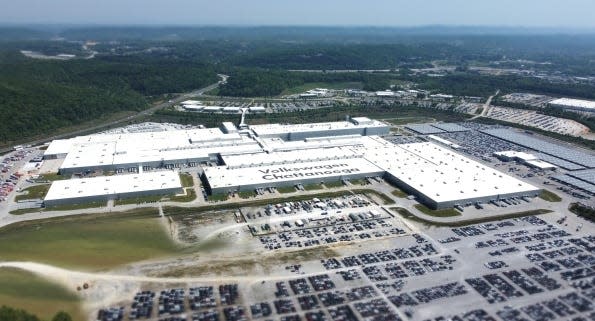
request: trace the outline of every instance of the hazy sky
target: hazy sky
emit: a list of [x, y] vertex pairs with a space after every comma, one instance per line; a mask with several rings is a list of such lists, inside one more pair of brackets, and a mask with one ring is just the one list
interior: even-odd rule
[[387, 26], [409, 26], [438, 24], [455, 25], [529, 26], [595, 28], [595, 0], [233, 0], [42, 0], [0, 0], [0, 23], [48, 23], [95, 24], [167, 24], [224, 25], [364, 25]]

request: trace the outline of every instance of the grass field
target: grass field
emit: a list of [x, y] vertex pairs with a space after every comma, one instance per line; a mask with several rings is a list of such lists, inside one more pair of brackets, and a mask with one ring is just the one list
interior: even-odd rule
[[43, 199], [47, 193], [50, 187], [50, 184], [42, 184], [44, 185], [39, 185], [31, 186], [23, 190], [23, 192], [28, 192], [25, 194], [15, 196], [15, 201], [27, 200], [38, 199]]
[[362, 179], [354, 179], [349, 182], [353, 185], [364, 185], [365, 183], [366, 182]]
[[193, 187], [194, 185], [194, 181], [192, 175], [188, 173], [180, 173], [180, 178], [182, 186], [183, 187]]
[[145, 196], [132, 198], [128, 198], [118, 199], [114, 201], [114, 205], [120, 205], [135, 204], [152, 203], [160, 201], [164, 196], [165, 195], [149, 195]]
[[399, 189], [395, 189], [395, 190], [391, 192], [394, 196], [401, 198], [405, 198], [408, 197], [408, 194]]
[[549, 202], [559, 202], [562, 200], [558, 195], [554, 193], [544, 189], [539, 196], [539, 198]]
[[308, 191], [315, 190], [319, 190], [324, 188], [319, 184], [309, 184], [304, 186], [304, 190]]
[[475, 219], [463, 220], [458, 220], [453, 222], [445, 223], [439, 222], [435, 222], [418, 217], [413, 214], [405, 208], [397, 207], [392, 207], [390, 209], [400, 214], [404, 218], [417, 222], [421, 223], [428, 227], [431, 226], [436, 226], [457, 227], [464, 226], [472, 224], [477, 224], [508, 219], [513, 218], [535, 215], [547, 214], [552, 212], [551, 210], [543, 209], [539, 209], [521, 212], [517, 212], [505, 214], [500, 215], [492, 217], [487, 217]]
[[431, 216], [440, 217], [448, 217], [459, 216], [462, 214], [453, 208], [437, 210], [434, 210], [429, 208], [424, 205], [420, 204], [417, 204], [413, 206], [423, 213]]
[[335, 181], [331, 182], [325, 182], [324, 185], [328, 188], [334, 188], [343, 187], [344, 185], [342, 181]]
[[60, 175], [57, 173], [45, 173], [47, 174], [42, 174], [40, 175], [40, 179], [43, 180], [52, 181], [69, 179], [70, 177], [67, 175]]
[[33, 261], [71, 268], [81, 268], [97, 270], [115, 267], [123, 264], [156, 257], [171, 255], [179, 249], [168, 236], [159, 220], [157, 209], [141, 208], [128, 212], [109, 214], [91, 214], [83, 216], [20, 223], [11, 225], [0, 229], [0, 260], [9, 261]]
[[45, 209], [48, 211], [63, 211], [76, 210], [94, 208], [105, 207], [107, 204], [107, 202], [89, 202], [87, 203], [75, 204], [71, 204], [59, 205], [48, 207]]
[[397, 118], [383, 119], [390, 123], [396, 125], [403, 125], [413, 123], [422, 123], [435, 122], [436, 120], [435, 118], [427, 117], [399, 117], [401, 118]]
[[214, 194], [208, 196], [208, 201], [215, 202], [221, 201], [225, 201], [229, 199], [228, 194]]
[[296, 192], [296, 188], [293, 186], [285, 186], [283, 187], [279, 187], [278, 186], [277, 191], [282, 194], [292, 193]]
[[2, 268], [0, 271], [0, 300], [1, 304], [25, 310], [36, 315], [42, 319], [46, 320], [50, 320], [54, 314], [61, 310], [69, 313], [73, 318], [73, 320], [84, 320], [86, 319], [79, 307], [80, 301], [76, 295], [57, 285], [30, 273], [16, 269]]
[[377, 197], [382, 201], [383, 205], [388, 205], [393, 204], [396, 202], [395, 201], [383, 193], [375, 191], [376, 190], [366, 189], [355, 189], [351, 192], [358, 194], [364, 194], [369, 197], [373, 195]]
[[248, 199], [253, 197], [256, 196], [255, 192], [253, 191], [243, 191], [238, 193], [238, 196], [243, 199]]
[[186, 189], [187, 194], [183, 196], [173, 196], [169, 198], [171, 201], [178, 202], [189, 202], [194, 201], [197, 197], [195, 190], [191, 188], [187, 188], [189, 189]]
[[298, 86], [286, 89], [281, 94], [281, 96], [302, 93], [309, 90], [317, 88], [336, 89], [359, 89], [363, 88], [363, 83], [359, 82], [316, 82], [312, 83], [308, 83]]
[[25, 209], [20, 209], [14, 210], [9, 212], [9, 214], [14, 215], [21, 215], [31, 213], [43, 212], [43, 208], [23, 208]]

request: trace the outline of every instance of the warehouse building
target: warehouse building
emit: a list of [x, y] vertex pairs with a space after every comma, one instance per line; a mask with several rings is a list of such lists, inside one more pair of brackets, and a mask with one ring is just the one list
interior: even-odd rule
[[[48, 158], [64, 158], [59, 172], [68, 174], [92, 171], [143, 172], [158, 168], [203, 165], [201, 180], [207, 192], [214, 194], [247, 191], [262, 188], [313, 184], [378, 176], [384, 177], [432, 208], [442, 208], [513, 197], [536, 196], [540, 190], [513, 177], [487, 167], [448, 148], [429, 142], [396, 145], [380, 137], [389, 132], [389, 125], [363, 117], [354, 117], [345, 121], [295, 125], [277, 124], [251, 126], [247, 129], [238, 129], [233, 123], [224, 123], [219, 128], [174, 130], [163, 132], [90, 135], [52, 142], [44, 156]], [[98, 187], [92, 195], [80, 194], [89, 198], [111, 195], [125, 195], [127, 190], [138, 194], [174, 188], [168, 185], [158, 189], [153, 186], [144, 190], [122, 183], [125, 191], [112, 191], [108, 185], [103, 194]], [[121, 177], [135, 177], [128, 175], [118, 175], [92, 182], [107, 184]], [[64, 186], [60, 190], [66, 194]], [[82, 190], [77, 186], [72, 190]]]
[[298, 140], [314, 137], [353, 135], [369, 136], [370, 135], [384, 135], [389, 133], [390, 126], [382, 122], [364, 117], [354, 117], [347, 121], [301, 124], [270, 124], [250, 126], [250, 128], [258, 137], [265, 138], [277, 137], [287, 141]]
[[59, 205], [75, 204], [95, 202], [106, 202], [110, 200], [129, 198], [151, 195], [167, 195], [178, 194], [183, 192], [179, 174], [172, 171], [160, 171], [147, 173], [128, 175], [107, 176], [77, 179], [61, 180], [53, 182], [44, 200], [44, 206], [49, 207]]
[[581, 100], [577, 99], [563, 98], [553, 100], [548, 103], [549, 106], [559, 108], [572, 110], [595, 113], [595, 101]]
[[432, 208], [437, 209], [515, 197], [533, 197], [539, 195], [540, 189], [484, 165], [455, 152], [433, 143], [416, 143], [396, 145], [376, 136], [351, 136], [346, 139], [313, 139], [296, 142], [277, 139], [262, 139], [263, 143], [269, 147], [269, 152], [222, 157], [222, 166], [204, 168], [203, 184], [212, 194], [247, 191], [261, 188], [311, 184], [378, 176], [383, 177], [416, 197], [421, 202]]

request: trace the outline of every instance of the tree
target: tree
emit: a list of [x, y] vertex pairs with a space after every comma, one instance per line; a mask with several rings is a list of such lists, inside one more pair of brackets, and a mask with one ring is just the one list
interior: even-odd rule
[[52, 321], [72, 321], [72, 317], [67, 313], [63, 311], [59, 311], [52, 319]]
[[0, 321], [40, 321], [38, 317], [23, 310], [20, 310], [5, 306], [1, 306], [0, 309]]

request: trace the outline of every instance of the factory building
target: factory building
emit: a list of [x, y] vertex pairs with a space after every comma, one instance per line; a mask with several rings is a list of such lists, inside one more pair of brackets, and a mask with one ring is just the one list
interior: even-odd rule
[[552, 107], [579, 111], [586, 112], [595, 113], [595, 101], [581, 100], [577, 99], [561, 98], [560, 99], [556, 99], [549, 102], [548, 105]]
[[513, 177], [485, 166], [450, 149], [431, 142], [403, 144], [394, 144], [379, 136], [389, 133], [389, 126], [381, 122], [363, 117], [354, 117], [345, 121], [294, 125], [276, 124], [250, 126], [246, 129], [238, 129], [233, 123], [223, 123], [219, 128], [178, 130], [162, 132], [105, 135], [101, 134], [54, 141], [46, 151], [45, 158], [64, 158], [59, 171], [66, 174], [90, 171], [143, 172], [155, 168], [203, 165], [202, 181], [206, 191], [212, 194], [246, 191], [262, 188], [313, 184], [378, 176], [383, 177], [416, 197], [431, 208], [442, 208], [513, 197], [536, 196], [540, 190]]
[[183, 192], [179, 174], [172, 171], [160, 171], [140, 174], [94, 177], [78, 179], [62, 180], [53, 182], [44, 200], [44, 206], [49, 207], [60, 205], [75, 204], [94, 202], [106, 202], [110, 200], [129, 198], [151, 195], [167, 195], [178, 194]]
[[250, 126], [250, 128], [258, 137], [265, 138], [277, 137], [287, 141], [302, 140], [309, 138], [316, 137], [352, 135], [360, 135], [364, 136], [375, 135], [384, 135], [389, 133], [390, 127], [382, 122], [363, 117], [354, 117], [347, 121], [337, 122], [314, 123], [304, 124], [270, 124]]

